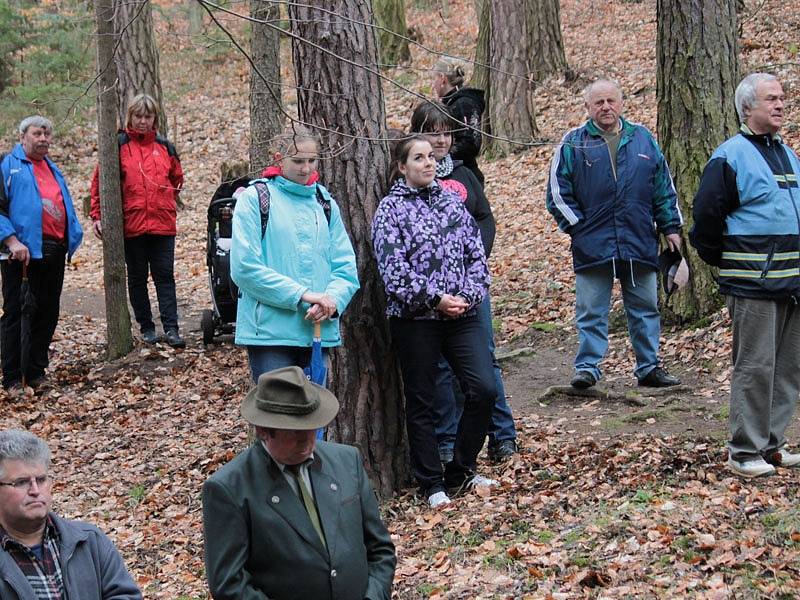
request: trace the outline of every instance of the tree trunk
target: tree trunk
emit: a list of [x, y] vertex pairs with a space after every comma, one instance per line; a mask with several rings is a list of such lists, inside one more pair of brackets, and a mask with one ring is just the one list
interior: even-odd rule
[[186, 0], [186, 8], [188, 13], [189, 29], [190, 35], [199, 35], [203, 29], [204, 22], [203, 18], [205, 11], [200, 3], [196, 0]]
[[115, 46], [117, 39], [115, 32], [113, 0], [95, 0], [95, 12], [97, 25], [98, 113], [98, 143], [101, 220], [103, 235], [104, 280], [107, 329], [107, 357], [112, 360], [128, 354], [133, 348], [130, 316], [128, 312], [123, 234], [123, 221], [120, 182], [119, 157], [116, 122], [117, 116], [116, 73], [113, 67]]
[[535, 2], [528, 2], [528, 23], [530, 72], [533, 78], [538, 81], [546, 76], [568, 70], [562, 39], [560, 17], [560, 0], [540, 0]]
[[[488, 105], [489, 123], [493, 135], [524, 142], [532, 141], [538, 133], [535, 118], [533, 86], [530, 74], [529, 60], [533, 49], [528, 47], [531, 37], [528, 30], [529, 22], [527, 16], [530, 12], [529, 5], [532, 0], [496, 0], [489, 3], [491, 12], [490, 19], [492, 24], [504, 24], [500, 27], [490, 26], [489, 44], [490, 64], [493, 68], [489, 75], [489, 86], [491, 90], [491, 100]], [[485, 141], [489, 147], [487, 154], [497, 157], [526, 149], [524, 144], [489, 138]]]
[[[380, 56], [381, 66], [392, 66], [409, 63], [411, 56], [407, 38], [407, 30], [404, 0], [373, 0], [373, 6], [375, 21], [377, 25], [383, 28], [378, 30]], [[402, 37], [393, 34], [398, 34]]]
[[159, 132], [166, 137], [168, 130], [167, 116], [164, 107], [162, 90], [159, 71], [159, 58], [154, 34], [151, 5], [149, 0], [114, 0], [115, 8], [115, 30], [120, 37], [120, 42], [116, 52], [116, 60], [118, 83], [118, 98], [119, 124], [124, 127], [128, 102], [138, 93], [147, 93], [155, 99], [159, 109]]
[[[284, 116], [281, 108], [280, 37], [278, 31], [262, 23], [251, 22], [252, 29], [251, 42], [251, 56], [258, 69], [251, 66], [250, 89], [250, 171], [255, 176], [270, 162], [269, 149], [269, 141], [283, 130]], [[280, 17], [280, 3], [263, 0], [250, 0], [250, 13], [252, 18], [262, 21], [278, 21]]]
[[[722, 141], [737, 131], [737, 120], [734, 107], [734, 91], [738, 81], [736, 18], [734, 3], [723, 0], [657, 0], [657, 71], [658, 133], [665, 156], [673, 174], [681, 210], [685, 219], [684, 234], [688, 233], [692, 223], [692, 202], [703, 169], [712, 152]], [[682, 321], [695, 320], [718, 310], [720, 303], [712, 269], [703, 263], [691, 246], [685, 243], [683, 249], [691, 270], [690, 284], [675, 296], [671, 307]]]
[[490, 92], [489, 77], [490, 72], [486, 65], [488, 65], [490, 60], [489, 45], [491, 27], [490, 10], [490, 3], [486, 0], [475, 0], [475, 9], [479, 24], [475, 55], [475, 63], [471, 80], [470, 85], [475, 88], [484, 90], [484, 98], [488, 106]]
[[[337, 200], [356, 252], [361, 289], [342, 316], [343, 347], [333, 354], [332, 388], [341, 402], [341, 410], [330, 430], [336, 440], [358, 446], [363, 453], [377, 491], [386, 497], [407, 481], [408, 466], [400, 374], [390, 343], [383, 288], [371, 245], [371, 222], [378, 203], [387, 189], [388, 150], [385, 142], [372, 142], [363, 137], [385, 137], [385, 119], [383, 95], [377, 74], [346, 62], [331, 53], [358, 64], [375, 65], [378, 53], [374, 30], [359, 23], [371, 23], [369, 3], [358, 0], [307, 0], [302, 4], [289, 4], [292, 32], [317, 44], [320, 48], [293, 39], [293, 53], [300, 117], [306, 121], [341, 133], [323, 132], [323, 154], [335, 157], [324, 161], [323, 181]], [[327, 94], [312, 93], [317, 89], [326, 90]], [[316, 9], [333, 10], [333, 15]], [[343, 134], [359, 136], [356, 140]]]

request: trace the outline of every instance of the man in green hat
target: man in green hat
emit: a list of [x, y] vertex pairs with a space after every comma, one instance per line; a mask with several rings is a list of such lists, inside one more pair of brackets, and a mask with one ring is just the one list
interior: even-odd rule
[[389, 600], [396, 562], [394, 546], [380, 516], [376, 500], [357, 448], [316, 440], [316, 430], [331, 423], [340, 406], [333, 393], [307, 380], [299, 367], [289, 367], [262, 374], [241, 405], [241, 416], [255, 427], [257, 441], [210, 477], [202, 487], [206, 571], [211, 593], [216, 600], [312, 599], [317, 600]]

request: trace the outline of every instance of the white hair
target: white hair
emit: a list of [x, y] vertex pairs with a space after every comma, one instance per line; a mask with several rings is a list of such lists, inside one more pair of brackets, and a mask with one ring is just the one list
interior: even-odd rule
[[606, 78], [601, 78], [586, 86], [583, 91], [583, 96], [584, 100], [588, 105], [590, 97], [592, 93], [596, 87], [603, 84], [607, 84], [613, 86], [619, 93], [621, 99], [623, 95], [621, 87], [618, 82], [614, 80]]
[[48, 119], [40, 115], [28, 116], [20, 122], [18, 129], [20, 135], [24, 135], [28, 128], [33, 127], [40, 128], [44, 128], [48, 133], [52, 133], [53, 129], [53, 123]]
[[18, 460], [30, 463], [39, 463], [44, 465], [48, 470], [50, 466], [50, 452], [48, 447], [45, 442], [35, 435], [27, 431], [11, 429], [0, 431], [0, 477], [4, 472], [3, 463], [7, 460]]
[[747, 111], [753, 108], [757, 102], [757, 87], [759, 83], [766, 82], [777, 81], [777, 78], [771, 74], [758, 72], [749, 74], [740, 82], [735, 91], [735, 106], [741, 123], [745, 123], [747, 116]]

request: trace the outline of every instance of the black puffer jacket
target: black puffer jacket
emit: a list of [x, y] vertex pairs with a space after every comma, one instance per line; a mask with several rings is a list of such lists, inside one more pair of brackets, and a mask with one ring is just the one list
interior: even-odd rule
[[462, 160], [465, 166], [474, 173], [483, 186], [484, 176], [478, 167], [477, 160], [481, 147], [481, 137], [482, 115], [485, 109], [484, 92], [480, 89], [465, 87], [458, 89], [453, 89], [441, 99], [444, 104], [450, 108], [454, 118], [466, 126], [454, 132], [453, 145], [450, 152], [453, 158]]

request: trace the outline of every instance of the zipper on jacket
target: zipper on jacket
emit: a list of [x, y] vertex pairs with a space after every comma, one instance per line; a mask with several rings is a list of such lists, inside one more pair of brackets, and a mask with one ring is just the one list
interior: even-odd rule
[[761, 273], [760, 279], [765, 279], [771, 267], [773, 261], [774, 255], [776, 248], [777, 242], [773, 242], [768, 253], [764, 267]]
[[[614, 158], [611, 152], [610, 147], [607, 140], [603, 138], [605, 144], [609, 155], [612, 172], [615, 182], [617, 181], [617, 176], [615, 162]], [[621, 131], [620, 133], [620, 143], [621, 141]]]
[[[791, 168], [791, 160], [786, 152], [776, 146], [776, 144], [771, 144], [771, 145], [781, 165], [784, 177], [786, 180], [787, 186], [787, 190], [795, 215], [798, 227], [798, 235], [797, 239], [798, 251], [800, 255], [800, 214], [797, 207], [792, 189], [788, 179], [788, 175], [790, 172], [796, 176], [800, 176], [800, 174], [794, 174]], [[789, 161], [788, 169], [784, 161], [784, 155]], [[798, 275], [800, 275], [800, 268], [798, 268]]]

